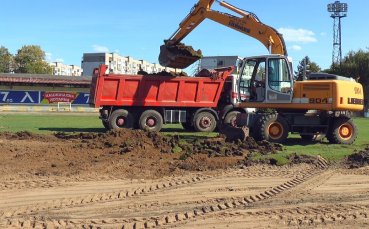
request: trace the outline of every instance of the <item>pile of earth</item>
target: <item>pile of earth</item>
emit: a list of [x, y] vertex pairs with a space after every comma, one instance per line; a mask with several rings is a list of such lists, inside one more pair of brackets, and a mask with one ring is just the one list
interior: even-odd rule
[[253, 152], [265, 154], [281, 150], [281, 146], [264, 142], [255, 142], [252, 138], [248, 138], [244, 141], [227, 142], [223, 137], [209, 138], [198, 138], [194, 139], [177, 136], [164, 136], [159, 133], [137, 130], [123, 129], [100, 133], [71, 133], [61, 132], [53, 134], [38, 134], [27, 132], [10, 133], [6, 132], [0, 133], [0, 178], [10, 179], [17, 178], [28, 179], [32, 177], [48, 176], [89, 178], [104, 176], [122, 178], [157, 178], [174, 174], [181, 174], [187, 171], [200, 171], [224, 169], [236, 166]]
[[149, 76], [163, 76], [176, 77], [180, 76], [181, 77], [188, 76], [186, 72], [181, 71], [179, 72], [175, 72], [171, 71], [169, 72], [164, 70], [160, 72], [156, 73], [151, 73], [149, 74], [148, 72], [141, 70], [136, 74], [140, 75]]
[[110, 148], [117, 153], [122, 154], [134, 151], [139, 151], [146, 150], [149, 148], [154, 148], [161, 153], [182, 153], [181, 158], [184, 159], [190, 157], [194, 154], [205, 154], [209, 157], [221, 157], [244, 156], [251, 152], [257, 152], [262, 154], [275, 153], [278, 151], [282, 150], [282, 145], [270, 143], [266, 141], [262, 141], [256, 142], [252, 137], [247, 137], [245, 141], [238, 140], [230, 142], [221, 136], [214, 138], [207, 138], [203, 139], [199, 138], [191, 139], [181, 139], [181, 137], [177, 135], [171, 136], [164, 136], [159, 133], [140, 130], [123, 129], [121, 130], [112, 130], [105, 133], [86, 133], [70, 134], [62, 132], [56, 133], [55, 136], [60, 139], [80, 139], [85, 144], [80, 147], [104, 149]]
[[364, 148], [366, 149], [360, 151], [356, 151], [352, 154], [347, 157], [345, 161], [345, 164], [350, 168], [358, 168], [362, 167], [367, 166], [369, 165], [369, 147]]
[[283, 150], [282, 144], [273, 144], [266, 141], [256, 142], [253, 138], [248, 137], [243, 141], [239, 140], [235, 141], [227, 141], [224, 137], [208, 138], [202, 139], [198, 138], [192, 139], [183, 139], [179, 136], [164, 136], [159, 133], [136, 130], [125, 129], [123, 130], [114, 130], [103, 133], [84, 133], [74, 134], [58, 133], [54, 135], [61, 139], [81, 139], [84, 144], [80, 144], [79, 147], [93, 149], [109, 149], [109, 154], [118, 154], [123, 155], [129, 153], [139, 154], [141, 152], [158, 152], [161, 154], [173, 154], [179, 157], [172, 164], [172, 170], [178, 169], [193, 170], [197, 171], [202, 170], [223, 169], [235, 165], [241, 160], [248, 157], [252, 153], [268, 154], [277, 152]]

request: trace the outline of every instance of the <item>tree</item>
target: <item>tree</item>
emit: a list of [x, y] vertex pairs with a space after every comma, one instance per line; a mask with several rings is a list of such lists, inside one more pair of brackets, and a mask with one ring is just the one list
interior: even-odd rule
[[8, 50], [8, 49], [2, 46], [0, 48], [0, 73], [7, 73], [12, 72], [14, 64], [14, 59], [13, 57]]
[[52, 74], [52, 68], [45, 60], [45, 52], [39, 47], [41, 46], [34, 45], [30, 45], [28, 46], [24, 46], [20, 49], [18, 51], [15, 57], [16, 66], [16, 72], [19, 73], [42, 74]]
[[342, 62], [340, 66], [338, 65], [332, 65], [330, 71], [332, 73], [344, 76], [353, 78], [363, 85], [364, 90], [365, 102], [365, 106], [367, 110], [369, 107], [369, 103], [368, 99], [369, 93], [369, 49], [365, 51], [363, 50], [356, 51], [358, 52], [351, 51], [344, 57]]
[[297, 67], [298, 72], [295, 72], [296, 75], [299, 80], [303, 79], [305, 70], [306, 71], [311, 72], [320, 72], [321, 70], [320, 66], [314, 62], [312, 62], [308, 56], [305, 56], [299, 63], [299, 64]]

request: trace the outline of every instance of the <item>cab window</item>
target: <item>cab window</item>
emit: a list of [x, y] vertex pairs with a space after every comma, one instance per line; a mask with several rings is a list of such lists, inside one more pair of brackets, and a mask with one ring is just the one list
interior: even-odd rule
[[268, 81], [269, 87], [273, 90], [284, 93], [290, 93], [291, 91], [291, 86], [292, 88], [291, 82], [288, 65], [285, 59], [270, 59], [268, 62]]

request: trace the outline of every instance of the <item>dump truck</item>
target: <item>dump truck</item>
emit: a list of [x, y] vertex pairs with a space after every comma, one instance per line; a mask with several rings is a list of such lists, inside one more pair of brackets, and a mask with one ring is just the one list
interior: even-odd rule
[[232, 98], [236, 97], [233, 90], [235, 81], [232, 78], [233, 67], [222, 68], [209, 71], [205, 71], [206, 75], [201, 75], [201, 72], [195, 77], [148, 75], [140, 75], [106, 74], [108, 66], [102, 64], [99, 68], [94, 70], [90, 95], [90, 103], [92, 107], [100, 108], [100, 118], [104, 127], [108, 129], [129, 128], [135, 128], [152, 131], [158, 131], [162, 128], [163, 124], [174, 123], [181, 123], [185, 129], [203, 132], [211, 132], [216, 129], [218, 122], [225, 120], [228, 122], [234, 122], [235, 115], [231, 116], [234, 111], [243, 112], [240, 108], [233, 109]]
[[[292, 66], [283, 37], [276, 29], [261, 22], [259, 18], [253, 13], [236, 7], [224, 1], [218, 2], [221, 6], [233, 11], [236, 15], [213, 10], [210, 8], [216, 0], [200, 0], [193, 7], [190, 12], [181, 23], [175, 32], [160, 48], [159, 62], [166, 67], [185, 68], [201, 58], [202, 54], [201, 50], [196, 51], [191, 47], [180, 42], [207, 18], [258, 40], [268, 49], [270, 54], [245, 58], [242, 62], [242, 66], [237, 80], [238, 84], [234, 90], [237, 96], [237, 107], [241, 109], [248, 108], [256, 108], [265, 112], [247, 113], [238, 116], [237, 123], [241, 126], [247, 127], [252, 136], [257, 140], [264, 140], [281, 143], [287, 139], [289, 133], [296, 133], [306, 140], [311, 140], [316, 136], [324, 134], [330, 143], [352, 144], [357, 136], [357, 128], [351, 117], [353, 112], [362, 111], [364, 107], [363, 86], [351, 79], [335, 75], [320, 73], [310, 75], [305, 81], [295, 81]], [[242, 98], [241, 94], [250, 95]], [[227, 129], [232, 132], [237, 130]]]

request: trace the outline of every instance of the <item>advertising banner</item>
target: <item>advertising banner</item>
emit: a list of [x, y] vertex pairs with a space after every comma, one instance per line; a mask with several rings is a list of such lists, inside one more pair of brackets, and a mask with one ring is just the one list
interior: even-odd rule
[[74, 105], [88, 105], [89, 101], [89, 93], [81, 92], [69, 92], [57, 91], [59, 92], [51, 91], [20, 91], [4, 90], [0, 90], [0, 104], [31, 104], [35, 105], [40, 104], [44, 105], [51, 104], [56, 104], [61, 102], [66, 103], [70, 103]]

